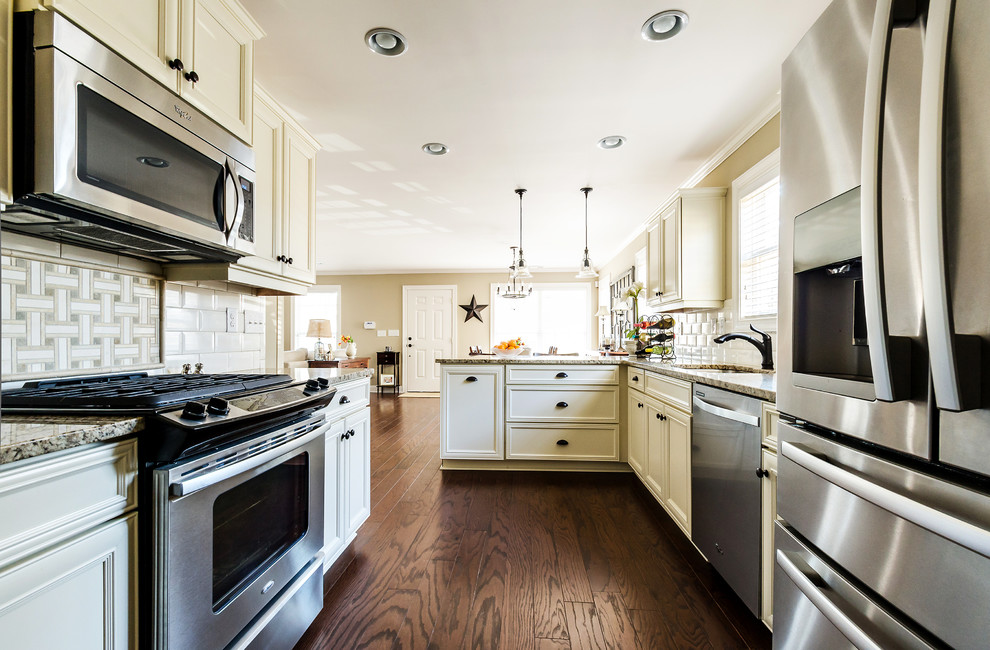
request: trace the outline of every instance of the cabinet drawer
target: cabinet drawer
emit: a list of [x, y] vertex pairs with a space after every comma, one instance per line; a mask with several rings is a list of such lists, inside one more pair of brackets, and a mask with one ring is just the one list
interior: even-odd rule
[[359, 381], [336, 385], [337, 391], [326, 411], [327, 420], [332, 420], [340, 414], [351, 411], [356, 408], [368, 405], [370, 397], [370, 383], [366, 377]]
[[510, 459], [545, 460], [614, 461], [619, 459], [619, 434], [617, 425], [574, 425], [570, 426], [552, 425], [508, 424], [506, 457]]
[[133, 509], [137, 504], [137, 441], [133, 439], [122, 442], [110, 443], [42, 456], [11, 464], [0, 470], [0, 565], [35, 552], [48, 544], [62, 540]]
[[507, 384], [594, 385], [618, 385], [618, 366], [579, 365], [543, 366], [538, 365], [526, 366], [507, 364]]
[[691, 383], [650, 372], [645, 373], [646, 393], [675, 406], [688, 413], [692, 413], [691, 400]]
[[631, 388], [642, 391], [646, 389], [645, 371], [641, 369], [631, 367], [627, 367], [627, 385]]
[[571, 387], [567, 388], [514, 386], [508, 388], [507, 420], [514, 421], [567, 422], [613, 422], [618, 420], [618, 387]]

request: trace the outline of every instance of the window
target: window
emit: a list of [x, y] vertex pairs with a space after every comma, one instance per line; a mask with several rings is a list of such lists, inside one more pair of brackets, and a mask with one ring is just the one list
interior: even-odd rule
[[779, 155], [776, 151], [733, 182], [734, 218], [736, 222], [738, 295], [740, 320], [748, 320], [777, 317], [779, 213]]
[[[330, 319], [335, 339], [341, 335], [340, 297], [341, 293], [339, 285], [318, 285], [310, 288], [307, 295], [294, 297], [292, 301], [292, 350], [303, 346], [312, 351], [316, 342], [316, 338], [311, 338], [306, 336], [310, 319]], [[331, 340], [322, 340], [330, 348]]]
[[534, 283], [532, 295], [522, 299], [506, 299], [496, 294], [496, 284], [491, 287], [491, 345], [520, 336], [533, 352], [544, 353], [552, 346], [556, 346], [560, 352], [583, 352], [595, 347], [592, 302], [593, 290], [591, 283]]

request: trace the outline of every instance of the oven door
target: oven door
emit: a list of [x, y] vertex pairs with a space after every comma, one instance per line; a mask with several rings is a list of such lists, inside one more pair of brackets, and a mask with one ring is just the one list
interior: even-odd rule
[[15, 174], [16, 201], [39, 213], [34, 219], [22, 217], [11, 223], [21, 231], [37, 230], [41, 236], [67, 239], [93, 247], [115, 245], [176, 261], [175, 242], [153, 236], [156, 232], [224, 253], [233, 258], [254, 252], [253, 224], [244, 222], [246, 212], [250, 221], [250, 201], [255, 179], [254, 171], [159, 111], [167, 109], [196, 122], [207, 118], [123, 62], [110, 67], [119, 78], [107, 79], [53, 46], [34, 53], [33, 140], [21, 139], [24, 155], [30, 156], [34, 165]]
[[154, 471], [155, 558], [154, 597], [155, 644], [160, 648], [224, 648], [260, 614], [286, 600], [279, 595], [297, 588], [296, 580], [305, 580], [304, 570], [320, 554], [323, 544], [324, 436], [328, 426], [320, 415], [269, 432], [212, 454]]

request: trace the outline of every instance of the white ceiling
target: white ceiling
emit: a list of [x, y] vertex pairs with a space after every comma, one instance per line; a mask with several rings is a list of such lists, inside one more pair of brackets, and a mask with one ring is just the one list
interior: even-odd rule
[[[589, 206], [591, 257], [598, 265], [607, 262], [662, 202], [721, 146], [777, 99], [780, 64], [830, 0], [690, 0], [667, 2], [584, 0], [365, 0], [241, 0], [268, 34], [256, 45], [255, 76], [323, 145], [317, 161], [317, 268], [320, 273], [504, 269], [510, 262], [509, 246], [518, 242], [518, 187], [526, 188], [523, 242], [531, 269], [576, 269], [583, 250], [583, 186], [593, 186]], [[652, 43], [639, 36], [643, 21], [663, 9], [682, 9], [691, 16], [687, 28], [673, 40]], [[364, 44], [364, 34], [373, 27], [389, 27], [405, 35], [409, 48], [398, 58], [375, 55]], [[626, 135], [628, 144], [617, 150], [601, 150], [595, 142], [607, 135]], [[427, 156], [420, 146], [439, 141], [451, 147], [446, 156]]]

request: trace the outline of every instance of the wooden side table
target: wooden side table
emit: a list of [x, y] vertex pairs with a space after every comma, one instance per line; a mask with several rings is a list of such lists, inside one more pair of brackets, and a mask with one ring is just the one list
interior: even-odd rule
[[338, 368], [338, 360], [333, 360], [308, 360], [308, 368]]
[[[392, 388], [394, 394], [399, 393], [400, 379], [400, 359], [399, 354], [395, 351], [379, 351], [377, 354], [377, 365], [378, 393], [381, 394], [384, 388], [388, 387]], [[385, 385], [381, 383], [384, 375], [384, 368], [391, 365], [393, 376], [393, 383], [389, 385]]]

